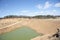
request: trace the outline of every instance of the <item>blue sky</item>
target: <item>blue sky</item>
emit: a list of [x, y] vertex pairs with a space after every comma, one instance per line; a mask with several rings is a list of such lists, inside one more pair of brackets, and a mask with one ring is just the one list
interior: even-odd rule
[[22, 15], [29, 16], [42, 15], [60, 15], [60, 0], [0, 0], [0, 17], [2, 17], [8, 15]]

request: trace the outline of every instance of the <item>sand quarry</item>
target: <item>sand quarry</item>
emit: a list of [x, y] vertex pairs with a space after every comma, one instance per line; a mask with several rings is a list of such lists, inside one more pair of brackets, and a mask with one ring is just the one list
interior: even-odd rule
[[[43, 33], [41, 34], [48, 35], [49, 33], [49, 35], [54, 33], [58, 30], [55, 29], [60, 28], [60, 19], [37, 19], [33, 18], [35, 19], [31, 18], [33, 19], [23, 18], [8, 18], [6, 19], [0, 19], [0, 34], [1, 34], [12, 31], [23, 26], [25, 26], [29, 27], [34, 30], [38, 33]], [[37, 37], [30, 40], [45, 40], [42, 38], [44, 38], [44, 36], [42, 37], [39, 36]], [[46, 40], [47, 37], [45, 35], [46, 38], [44, 39]]]

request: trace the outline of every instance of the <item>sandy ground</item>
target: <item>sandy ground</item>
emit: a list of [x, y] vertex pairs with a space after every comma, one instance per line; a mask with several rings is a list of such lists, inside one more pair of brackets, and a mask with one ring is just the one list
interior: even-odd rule
[[[18, 18], [13, 19], [9, 18], [11, 19], [4, 19], [0, 20], [0, 28], [5, 27], [5, 25], [7, 26], [15, 23], [18, 22], [20, 23], [16, 23], [18, 24], [17, 27], [18, 25], [22, 26], [26, 26], [31, 28], [35, 30], [39, 33], [47, 34], [52, 33], [54, 33], [56, 30], [56, 28], [60, 28], [60, 19], [28, 19], [20, 18], [16, 19]], [[23, 22], [20, 22], [21, 20]], [[5, 22], [6, 24], [4, 24]], [[9, 23], [10, 23], [10, 24], [9, 25]], [[16, 25], [17, 24], [15, 24], [15, 25]]]
[[[8, 26], [10, 27], [10, 30], [18, 28], [19, 27], [26, 26], [31, 28], [35, 30], [36, 32], [45, 34], [45, 35], [54, 33], [58, 30], [55, 29], [60, 28], [60, 19], [31, 19], [25, 18], [27, 19], [23, 18], [11, 18], [9, 19], [4, 19], [0, 20], [0, 29], [3, 29], [3, 27], [7, 27]], [[10, 25], [12, 25], [13, 26], [9, 26]], [[11, 24], [16, 24], [14, 25]], [[17, 22], [19, 23], [16, 23]], [[17, 28], [15, 28], [15, 27], [16, 27]], [[12, 28], [13, 29], [11, 29], [11, 28]]]

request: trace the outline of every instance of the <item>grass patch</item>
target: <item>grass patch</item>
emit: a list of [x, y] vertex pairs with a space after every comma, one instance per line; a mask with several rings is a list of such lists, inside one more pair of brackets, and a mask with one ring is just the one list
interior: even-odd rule
[[34, 30], [27, 27], [22, 27], [20, 28], [15, 30], [4, 34], [0, 35], [0, 40], [30, 40], [30, 39], [35, 37], [39, 35], [42, 35], [40, 34], [39, 34], [35, 31]]

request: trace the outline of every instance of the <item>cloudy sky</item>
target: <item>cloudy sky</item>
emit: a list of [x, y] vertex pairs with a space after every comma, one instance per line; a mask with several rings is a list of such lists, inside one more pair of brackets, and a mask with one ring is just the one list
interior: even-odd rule
[[60, 15], [60, 0], [0, 0], [0, 17], [2, 17], [8, 15], [24, 15], [28, 16], [41, 15]]

